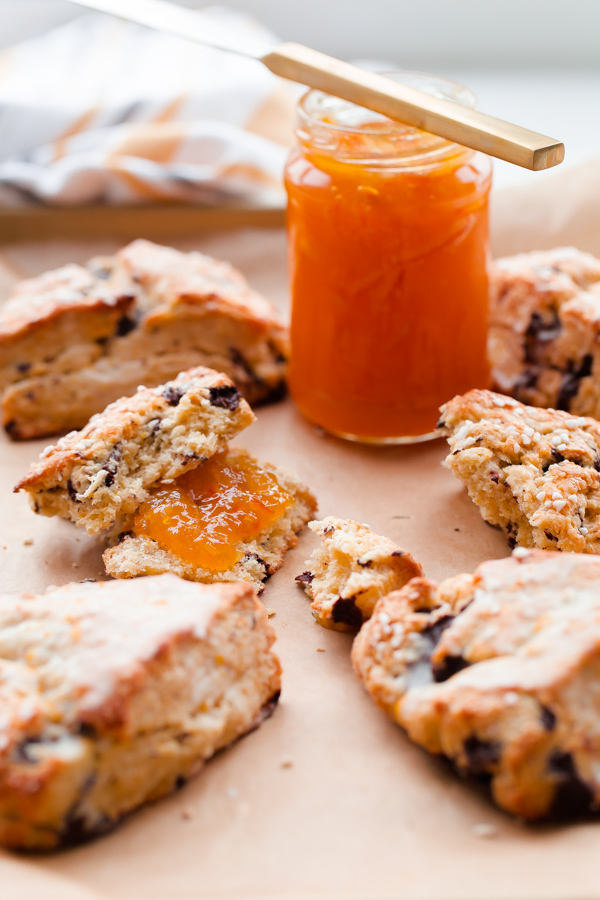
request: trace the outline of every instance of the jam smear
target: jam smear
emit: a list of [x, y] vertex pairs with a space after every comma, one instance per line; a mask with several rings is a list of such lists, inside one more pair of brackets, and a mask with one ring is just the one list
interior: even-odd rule
[[137, 513], [133, 526], [134, 534], [151, 538], [184, 561], [213, 572], [224, 572], [241, 559], [244, 554], [236, 546], [241, 542], [252, 540], [281, 517], [293, 501], [292, 495], [280, 486], [275, 476], [264, 468], [253, 457], [225, 450], [218, 453], [195, 469], [168, 483], [159, 483]]

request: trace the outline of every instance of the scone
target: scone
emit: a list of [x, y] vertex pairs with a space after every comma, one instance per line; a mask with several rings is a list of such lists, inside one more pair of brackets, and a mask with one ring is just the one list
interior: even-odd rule
[[600, 259], [572, 248], [560, 248], [549, 251], [523, 254], [495, 261], [491, 270], [491, 295], [489, 348], [493, 379], [499, 390], [531, 405], [562, 409], [577, 415], [600, 416]]
[[492, 797], [501, 808], [526, 819], [536, 819], [557, 811], [597, 809], [600, 799], [600, 561], [580, 554], [562, 554], [516, 549], [512, 558], [483, 563], [474, 574], [454, 577], [439, 584], [420, 578], [381, 600], [355, 640], [352, 653], [355, 670], [378, 705], [405, 728], [410, 738], [433, 754], [447, 756], [460, 772], [491, 780]]
[[447, 436], [451, 451], [444, 463], [467, 488], [470, 496], [487, 522], [503, 529], [510, 544], [552, 550], [600, 553], [600, 423], [591, 418], [579, 417], [560, 411], [526, 406], [509, 397], [486, 391], [474, 390], [450, 401], [441, 408], [440, 431]]
[[302, 584], [311, 600], [311, 610], [318, 624], [335, 630], [352, 630], [360, 627], [363, 622], [370, 617], [377, 600], [386, 594], [403, 586], [412, 578], [423, 574], [421, 566], [411, 555], [386, 537], [374, 533], [366, 525], [329, 515], [325, 520], [309, 522], [308, 527], [322, 538], [322, 546], [314, 550], [306, 564], [308, 569], [295, 579]]
[[256, 418], [236, 386], [225, 376], [208, 369], [198, 368], [180, 373], [175, 380], [154, 388], [140, 388], [133, 397], [120, 399], [92, 419], [81, 432], [73, 432], [46, 449], [14, 489], [27, 491], [35, 513], [69, 519], [91, 534], [106, 532], [109, 539], [119, 541], [103, 555], [108, 574], [123, 578], [172, 572], [193, 581], [251, 581], [260, 591], [263, 580], [281, 565], [286, 551], [297, 542], [296, 534], [316, 514], [316, 499], [292, 472], [257, 460], [241, 448], [230, 449], [227, 442]]
[[228, 377], [208, 369], [199, 367], [181, 373], [172, 381], [155, 388], [141, 388], [131, 397], [121, 398], [92, 419], [80, 432], [72, 432], [44, 450], [40, 458], [14, 489], [28, 491], [34, 511], [43, 515], [67, 517], [92, 535], [111, 527], [125, 516], [134, 512], [147, 497], [150, 486], [161, 480], [177, 478], [214, 454], [255, 418], [248, 404]]
[[280, 691], [280, 665], [271, 648], [275, 638], [263, 608], [248, 584], [197, 586], [170, 575], [125, 582], [71, 584], [49, 590], [43, 595], [0, 596], [0, 842], [12, 848], [49, 849], [107, 831], [129, 812], [178, 788], [218, 751], [257, 726], [274, 708]]
[[297, 534], [314, 515], [316, 510], [315, 498], [293, 473], [286, 469], [258, 461], [245, 450], [236, 447], [223, 450], [188, 474], [169, 483], [155, 484], [147, 501], [125, 523], [115, 545], [106, 550], [103, 557], [107, 573], [118, 579], [173, 571], [184, 578], [205, 583], [216, 581], [249, 581], [260, 591], [266, 578], [279, 568], [288, 549], [297, 544]]
[[181, 370], [203, 365], [228, 374], [251, 404], [271, 399], [282, 392], [287, 352], [287, 332], [268, 301], [250, 288], [241, 274], [231, 266], [198, 253], [183, 253], [139, 239], [118, 252], [115, 257], [92, 260], [86, 267], [70, 265], [19, 284], [10, 300], [0, 308], [0, 384], [3, 425], [12, 438], [25, 439], [82, 427], [92, 415], [123, 395], [132, 393], [138, 384], [153, 386], [174, 378]]

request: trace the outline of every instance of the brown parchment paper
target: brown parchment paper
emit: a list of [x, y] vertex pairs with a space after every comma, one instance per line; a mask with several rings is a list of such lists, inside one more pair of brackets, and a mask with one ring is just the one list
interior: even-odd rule
[[[306, 533], [264, 590], [263, 603], [272, 609], [285, 676], [279, 710], [260, 729], [213, 759], [196, 779], [176, 795], [136, 813], [111, 834], [82, 847], [51, 855], [25, 856], [0, 851], [0, 900], [199, 900], [328, 898], [413, 898], [419, 900], [587, 900], [600, 897], [598, 862], [600, 819], [566, 825], [525, 826], [494, 809], [483, 791], [469, 786], [408, 741], [403, 732], [375, 708], [350, 669], [350, 636], [322, 630], [312, 619], [306, 595], [293, 583], [317, 539]], [[458, 483], [439, 465], [446, 452], [441, 441], [408, 448], [373, 449], [325, 437], [300, 418], [290, 401], [258, 411], [258, 421], [237, 440], [262, 457], [293, 468], [317, 493], [321, 513], [357, 518], [411, 550], [434, 579], [473, 569], [480, 561], [509, 553], [503, 537], [484, 523]], [[37, 517], [11, 488], [46, 442], [12, 444], [0, 437], [0, 584], [2, 591], [40, 590], [49, 584], [102, 576], [101, 541], [87, 537], [65, 522]], [[185, 245], [229, 258], [278, 305], [286, 304], [285, 245], [281, 232], [248, 232], [191, 239]], [[25, 275], [115, 248], [109, 239], [105, 243], [21, 245], [6, 249], [0, 284], [7, 284], [15, 271]], [[544, 211], [528, 236], [533, 246], [544, 241]], [[474, 827], [483, 823], [495, 826], [494, 836], [483, 840]], [[572, 241], [564, 231], [555, 242]]]

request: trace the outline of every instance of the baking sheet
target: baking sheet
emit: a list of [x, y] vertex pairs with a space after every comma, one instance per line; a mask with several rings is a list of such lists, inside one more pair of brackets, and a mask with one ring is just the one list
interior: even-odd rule
[[[213, 759], [200, 776], [177, 794], [135, 814], [111, 834], [82, 847], [46, 856], [24, 856], [0, 851], [0, 898], [8, 900], [152, 900], [296, 898], [412, 898], [419, 900], [585, 900], [600, 897], [597, 861], [600, 820], [555, 826], [526, 826], [495, 810], [483, 791], [461, 782], [448, 769], [408, 742], [403, 732], [375, 708], [350, 669], [350, 636], [322, 630], [310, 617], [308, 598], [294, 582], [317, 539], [306, 532], [261, 595], [271, 610], [284, 672], [282, 700], [277, 711], [260, 729]], [[330, 439], [305, 422], [289, 401], [258, 411], [258, 421], [236, 441], [262, 457], [293, 468], [317, 493], [321, 513], [356, 518], [411, 550], [434, 579], [469, 570], [485, 559], [508, 555], [507, 543], [499, 533], [485, 524], [454, 477], [440, 466], [446, 446], [440, 441], [414, 447], [375, 449]], [[101, 576], [101, 541], [81, 534], [67, 523], [33, 516], [24, 497], [10, 490], [46, 442], [14, 444], [0, 438], [0, 585], [3, 590], [39, 590], [50, 584]], [[285, 305], [285, 242], [280, 231], [246, 231], [231, 235], [206, 235], [178, 244], [229, 258], [278, 305]], [[115, 249], [116, 242], [20, 244], [4, 250], [0, 289], [16, 271], [26, 274]], [[476, 836], [480, 824], [495, 826], [492, 838]]]

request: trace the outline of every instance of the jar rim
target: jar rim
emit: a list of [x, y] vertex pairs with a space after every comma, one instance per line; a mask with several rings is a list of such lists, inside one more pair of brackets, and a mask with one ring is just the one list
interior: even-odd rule
[[[406, 124], [317, 89], [310, 89], [298, 100], [298, 110], [300, 117], [307, 126], [322, 127], [334, 131], [354, 134], [386, 136], [392, 134], [427, 134], [423, 130]], [[449, 100], [467, 108], [477, 109], [477, 98], [473, 91], [455, 80], [414, 70], [396, 70], [377, 73], [439, 98]], [[371, 122], [376, 121], [379, 127], [373, 127], [347, 122], [333, 122], [318, 115], [319, 107], [324, 112], [345, 112], [349, 117], [367, 113]], [[439, 142], [446, 145], [452, 143], [440, 137]]]

